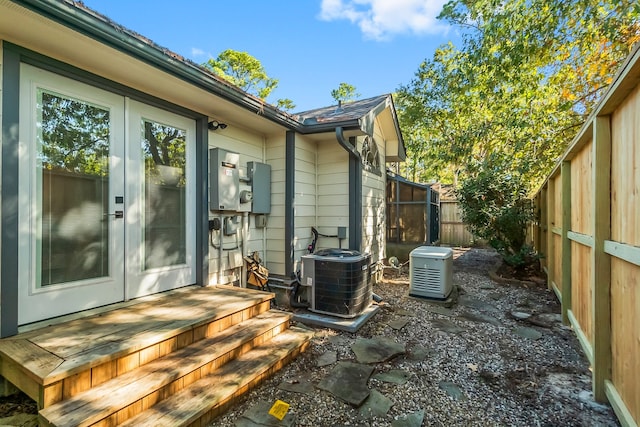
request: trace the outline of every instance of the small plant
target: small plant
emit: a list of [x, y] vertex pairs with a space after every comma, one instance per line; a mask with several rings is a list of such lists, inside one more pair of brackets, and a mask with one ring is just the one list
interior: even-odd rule
[[519, 176], [505, 172], [502, 168], [490, 167], [485, 163], [466, 179], [457, 191], [458, 197], [462, 211], [462, 219], [469, 227], [471, 232], [478, 237], [487, 240], [490, 245], [497, 250], [507, 264], [515, 268], [524, 267], [537, 259], [531, 247], [526, 244], [527, 225], [534, 219], [534, 210], [530, 200], [527, 196], [527, 186]]

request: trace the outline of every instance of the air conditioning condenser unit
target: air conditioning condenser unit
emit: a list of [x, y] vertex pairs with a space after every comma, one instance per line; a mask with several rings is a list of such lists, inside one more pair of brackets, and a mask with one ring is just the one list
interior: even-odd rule
[[301, 284], [310, 288], [310, 310], [318, 313], [347, 318], [352, 318], [359, 315], [371, 305], [372, 295], [371, 274], [370, 269], [371, 255], [352, 250], [335, 248], [320, 250], [313, 254], [302, 256]]

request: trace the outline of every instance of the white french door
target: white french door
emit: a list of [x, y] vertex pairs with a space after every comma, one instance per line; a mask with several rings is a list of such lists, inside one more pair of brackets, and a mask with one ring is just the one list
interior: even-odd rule
[[126, 98], [22, 63], [20, 89], [19, 264], [18, 324], [23, 324], [96, 307], [193, 283], [195, 279], [194, 244], [194, 195], [189, 167], [193, 155], [195, 126], [192, 120], [132, 101]]
[[195, 121], [134, 101], [128, 101], [128, 132], [127, 169], [136, 178], [127, 180], [127, 192], [130, 203], [126, 215], [127, 230], [126, 243], [126, 297], [133, 298], [151, 294], [195, 283], [195, 213], [194, 168], [190, 167], [195, 151]]

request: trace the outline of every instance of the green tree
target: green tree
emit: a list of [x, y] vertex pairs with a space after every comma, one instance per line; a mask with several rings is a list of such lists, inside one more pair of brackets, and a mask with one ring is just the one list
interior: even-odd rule
[[541, 183], [590, 113], [633, 44], [640, 39], [640, 7], [637, 2], [626, 0], [479, 0], [475, 1], [451, 0], [444, 7], [440, 16], [463, 32], [461, 47], [450, 44], [440, 47], [431, 58], [421, 64], [412, 82], [400, 88], [397, 98], [399, 119], [406, 137], [407, 151], [417, 159], [406, 170], [418, 176], [434, 176], [461, 182], [458, 193], [464, 219], [475, 234], [488, 240], [502, 255], [506, 262], [515, 265], [526, 262], [525, 228], [532, 215], [526, 196]]
[[283, 99], [278, 99], [276, 105], [279, 109], [286, 111], [290, 111], [294, 109], [296, 106], [291, 99], [285, 98]]
[[203, 66], [207, 68], [217, 75], [236, 86], [247, 92], [255, 95], [262, 99], [266, 99], [270, 94], [278, 85], [278, 80], [268, 76], [261, 62], [251, 55], [246, 52], [241, 52], [230, 49], [222, 51], [215, 59], [209, 59]]
[[338, 88], [331, 91], [331, 96], [338, 102], [342, 102], [349, 101], [357, 99], [360, 95], [356, 90], [355, 86], [349, 84], [344, 82], [340, 83]]
[[640, 9], [637, 3], [623, 0], [511, 0], [507, 2], [453, 0], [446, 4], [440, 17], [462, 30], [462, 46], [458, 48], [451, 44], [440, 47], [431, 58], [421, 64], [412, 82], [400, 88], [397, 96], [399, 115], [408, 152], [417, 157], [414, 174], [441, 177], [453, 180], [470, 176], [468, 166], [490, 156], [502, 158], [492, 165], [504, 168], [504, 175], [513, 170], [522, 176], [529, 189], [537, 187], [583, 123], [602, 93], [618, 65], [628, 53], [632, 44], [639, 39], [638, 20]]
[[[277, 88], [278, 80], [268, 76], [261, 62], [251, 55], [246, 52], [241, 52], [230, 49], [222, 51], [215, 59], [209, 59], [203, 66], [237, 87], [264, 100]], [[289, 111], [295, 108], [295, 105], [291, 99], [285, 98], [276, 100], [276, 106], [282, 110]]]

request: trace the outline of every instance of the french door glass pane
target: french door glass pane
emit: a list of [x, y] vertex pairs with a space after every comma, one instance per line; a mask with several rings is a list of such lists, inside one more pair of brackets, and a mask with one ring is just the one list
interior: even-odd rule
[[174, 127], [143, 119], [142, 124], [143, 133], [142, 148], [145, 174], [144, 183], [144, 229], [143, 233], [144, 265], [145, 270], [162, 267], [184, 264], [186, 260], [186, 178], [185, 172], [186, 160], [186, 131]]
[[39, 202], [37, 253], [40, 274], [39, 286], [47, 286], [55, 284], [109, 276], [109, 224], [107, 220], [109, 193], [109, 168], [110, 114], [109, 110], [75, 99], [43, 90], [38, 90], [38, 140], [37, 179]]

